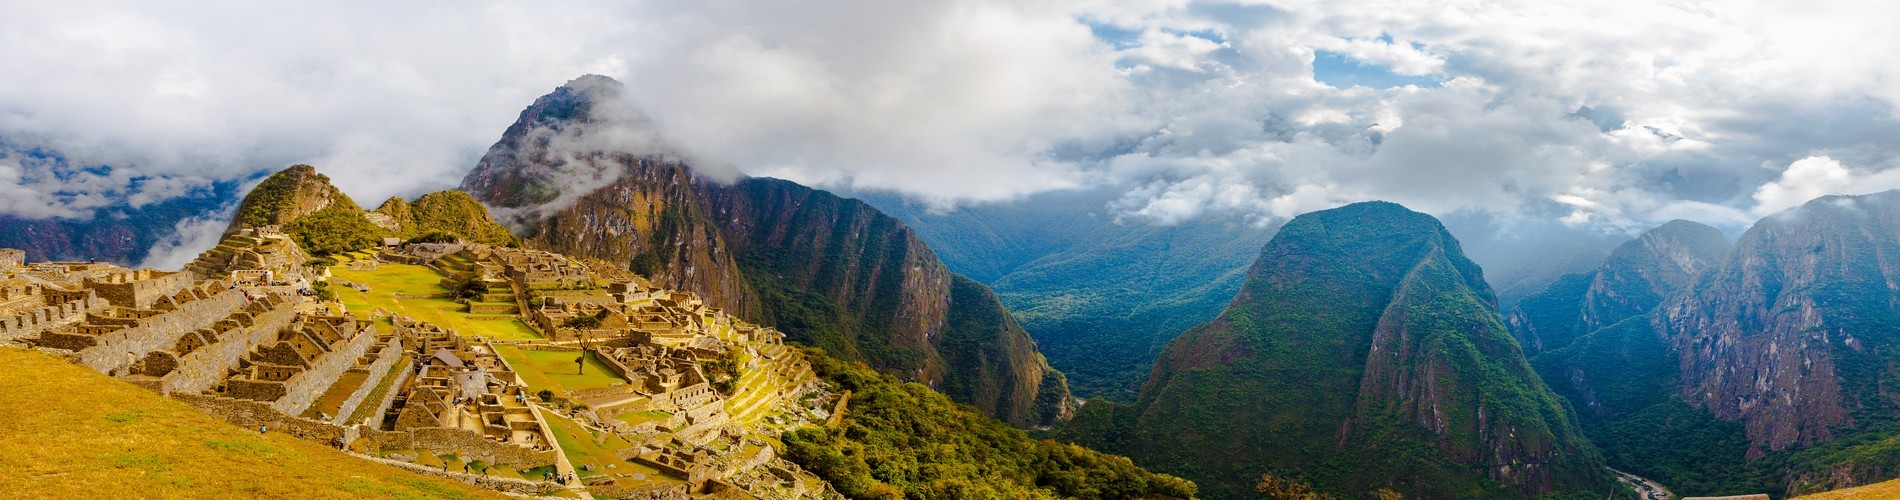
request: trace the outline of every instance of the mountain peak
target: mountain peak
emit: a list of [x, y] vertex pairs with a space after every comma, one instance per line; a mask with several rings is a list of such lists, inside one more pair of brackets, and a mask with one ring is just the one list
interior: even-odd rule
[[[1569, 413], [1537, 378], [1498, 319], [1495, 302], [1478, 269], [1436, 218], [1390, 202], [1365, 202], [1304, 214], [1287, 223], [1263, 249], [1240, 292], [1218, 319], [1182, 334], [1165, 348], [1131, 416], [1144, 426], [1127, 439], [1130, 455], [1156, 463], [1180, 464], [1213, 496], [1243, 496], [1260, 474], [1299, 470], [1319, 489], [1343, 493], [1392, 487], [1411, 497], [1462, 497], [1492, 483], [1523, 496], [1594, 488], [1607, 482], [1599, 458], [1583, 439]], [[1534, 467], [1473, 467], [1498, 463], [1539, 464]], [[1273, 422], [1265, 426], [1235, 428], [1230, 422]], [[1360, 464], [1320, 472], [1320, 464]]]
[[569, 81], [542, 96], [525, 109], [462, 182], [461, 188], [488, 205], [505, 209], [497, 213], [516, 227], [527, 225], [544, 215], [566, 207], [584, 195], [612, 183], [625, 173], [628, 163], [646, 160], [676, 161], [685, 155], [663, 135], [661, 127], [628, 96], [624, 84], [601, 75], [585, 75]]
[[330, 183], [330, 179], [310, 165], [297, 164], [271, 175], [245, 196], [225, 233], [232, 234], [243, 228], [287, 224], [305, 215], [334, 206], [347, 211], [362, 211], [351, 199]]

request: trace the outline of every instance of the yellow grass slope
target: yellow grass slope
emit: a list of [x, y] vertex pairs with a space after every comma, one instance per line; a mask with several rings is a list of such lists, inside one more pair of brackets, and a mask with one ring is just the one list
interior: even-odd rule
[[1900, 479], [1896, 479], [1885, 482], [1803, 496], [1797, 498], [1796, 500], [1839, 500], [1880, 499], [1885, 500], [1900, 499]]
[[499, 495], [469, 486], [351, 457], [323, 446], [281, 434], [265, 434], [239, 428], [193, 408], [36, 351], [0, 347], [0, 423], [0, 496], [23, 498], [488, 498]]

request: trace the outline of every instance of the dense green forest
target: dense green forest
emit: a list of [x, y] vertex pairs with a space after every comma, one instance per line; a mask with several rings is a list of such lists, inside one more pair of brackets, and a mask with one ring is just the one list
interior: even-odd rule
[[920, 384], [903, 382], [865, 367], [833, 358], [816, 349], [805, 349], [817, 374], [851, 396], [839, 426], [803, 429], [784, 434], [787, 458], [827, 480], [849, 498], [892, 498], [945, 499], [990, 498], [1191, 498], [1197, 490], [1194, 484], [1181, 478], [1148, 472], [1125, 458], [1053, 441], [1033, 439], [1020, 430], [1007, 426]]
[[941, 214], [889, 194], [859, 193], [859, 198], [903, 220], [925, 240], [952, 270], [990, 286], [1019, 322], [1032, 335], [1051, 365], [1063, 371], [1075, 395], [1132, 402], [1161, 347], [1176, 335], [1217, 315], [1239, 288], [1247, 265], [1273, 232], [1273, 226], [1211, 217], [1169, 226], [1144, 220], [1118, 220], [1107, 207], [1118, 193], [1111, 190], [1087, 190], [1044, 194], [1016, 202], [967, 206]]
[[[1244, 286], [1220, 318], [1182, 334], [1159, 357], [1154, 374], [1133, 407], [1091, 401], [1059, 435], [1086, 445], [1133, 456], [1143, 464], [1198, 481], [1209, 498], [1250, 497], [1262, 474], [1305, 482], [1321, 493], [1349, 498], [1387, 489], [1410, 496], [1434, 498], [1510, 498], [1554, 493], [1600, 495], [1615, 489], [1597, 454], [1579, 432], [1567, 406], [1543, 386], [1501, 324], [1492, 295], [1476, 265], [1461, 255], [1456, 242], [1433, 218], [1391, 204], [1367, 203], [1304, 215], [1288, 223], [1262, 251]], [[1519, 472], [1489, 466], [1500, 463], [1538, 465]]]

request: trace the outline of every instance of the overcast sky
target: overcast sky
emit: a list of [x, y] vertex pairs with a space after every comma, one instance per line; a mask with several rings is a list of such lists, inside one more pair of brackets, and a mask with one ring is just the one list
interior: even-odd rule
[[[1821, 194], [1868, 192], [1900, 187], [1900, 76], [1897, 4], [1883, 2], [1349, 1], [850, 1], [464, 2], [61, 2], [0, 2], [0, 140], [13, 150], [0, 163], [0, 212], [34, 216], [83, 216], [112, 201], [150, 202], [213, 182], [311, 162], [365, 203], [454, 186], [525, 105], [561, 83], [587, 72], [615, 77], [683, 147], [758, 175], [779, 176], [824, 187], [897, 190], [942, 208], [1099, 184], [1125, 186], [1128, 194], [1111, 207], [1130, 219], [1170, 222], [1214, 213], [1268, 220], [1365, 199], [1388, 199], [1433, 213], [1482, 213], [1605, 228], [1636, 228], [1679, 217], [1733, 227]], [[66, 168], [21, 153], [30, 148], [64, 155]]]

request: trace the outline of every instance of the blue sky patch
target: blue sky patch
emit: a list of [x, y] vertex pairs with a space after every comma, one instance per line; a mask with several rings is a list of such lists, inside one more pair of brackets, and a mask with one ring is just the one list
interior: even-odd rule
[[1411, 76], [1398, 74], [1385, 67], [1361, 62], [1341, 53], [1323, 50], [1315, 50], [1313, 69], [1315, 79], [1330, 86], [1343, 89], [1358, 86], [1381, 89], [1412, 85], [1427, 88], [1434, 88], [1443, 83], [1444, 79], [1436, 75]]

